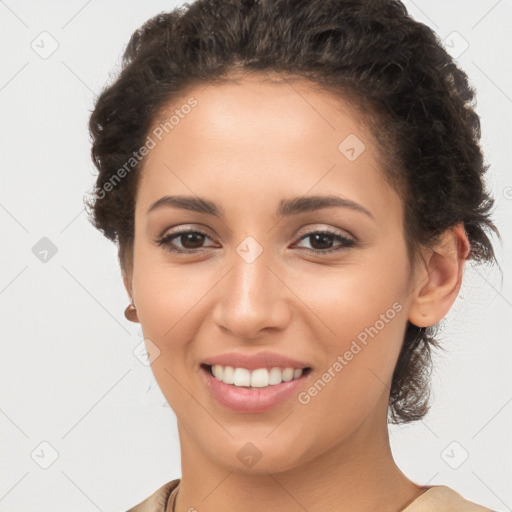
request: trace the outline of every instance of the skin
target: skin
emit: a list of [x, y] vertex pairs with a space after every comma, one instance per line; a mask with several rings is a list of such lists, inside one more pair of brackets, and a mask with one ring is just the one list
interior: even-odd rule
[[[379, 150], [348, 101], [331, 96], [305, 81], [266, 84], [257, 76], [246, 77], [236, 83], [196, 85], [169, 105], [169, 114], [193, 96], [199, 103], [146, 156], [136, 196], [134, 251], [123, 267], [125, 286], [137, 309], [134, 320], [141, 323], [144, 334], [161, 352], [151, 365], [156, 379], [177, 418], [182, 458], [182, 477], [175, 511], [195, 509], [202, 512], [280, 510], [309, 512], [343, 510], [398, 512], [426, 490], [408, 479], [394, 462], [389, 444], [387, 412], [391, 380], [408, 320], [420, 327], [439, 323], [457, 298], [469, 245], [462, 224], [444, 233], [434, 249], [423, 249], [423, 261], [414, 268], [409, 267], [403, 229], [403, 204], [381, 175]], [[295, 397], [265, 413], [236, 413], [217, 403], [203, 383], [198, 365], [208, 356], [234, 351], [251, 354], [269, 350], [307, 361], [313, 370], [302, 388], [308, 390], [366, 328], [372, 325], [397, 302], [402, 308], [325, 387], [305, 405]], [[313, 195], [334, 194], [359, 203], [372, 213], [373, 218], [347, 208], [330, 208], [277, 219], [275, 212], [280, 199]], [[148, 208], [163, 195], [197, 195], [220, 204], [227, 214], [224, 220], [202, 213], [166, 207], [147, 213]], [[357, 241], [356, 245], [327, 255], [314, 255], [307, 249], [324, 247], [306, 234], [325, 229]], [[199, 242], [178, 236], [173, 242], [179, 248], [197, 248], [196, 254], [173, 254], [155, 242], [159, 235], [174, 231], [177, 226], [206, 231], [208, 237]], [[349, 134], [355, 134], [367, 148], [351, 162], [337, 148]], [[247, 236], [253, 237], [264, 251], [249, 265], [235, 250]], [[236, 455], [249, 441], [256, 446], [262, 457], [253, 467], [246, 467]], [[330, 248], [342, 244], [336, 237], [330, 237]]]

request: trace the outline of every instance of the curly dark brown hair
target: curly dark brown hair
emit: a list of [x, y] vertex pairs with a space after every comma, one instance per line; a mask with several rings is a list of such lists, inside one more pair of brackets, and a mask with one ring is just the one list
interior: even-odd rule
[[[349, 99], [375, 137], [381, 151], [384, 176], [399, 194], [404, 204], [405, 237], [411, 264], [415, 262], [421, 246], [431, 246], [442, 232], [462, 222], [468, 237], [471, 249], [468, 259], [482, 263], [497, 262], [487, 230], [501, 235], [489, 217], [494, 201], [485, 189], [484, 176], [487, 169], [480, 146], [480, 120], [473, 108], [475, 92], [464, 73], [445, 50], [435, 33], [427, 26], [412, 19], [401, 2], [392, 0], [199, 0], [153, 17], [133, 33], [124, 53], [121, 70], [113, 83], [105, 87], [95, 102], [89, 125], [92, 142], [92, 158], [99, 172], [94, 191], [84, 200], [91, 222], [109, 239], [118, 243], [120, 264], [124, 272], [131, 265], [133, 248], [135, 197], [138, 178], [144, 161], [137, 150], [143, 147], [152, 124], [176, 96], [198, 83], [214, 83], [254, 73], [276, 74], [285, 80], [304, 79], [344, 99]], [[430, 407], [431, 346], [440, 347], [436, 338], [439, 326], [419, 327], [408, 322], [401, 351], [393, 375], [388, 411], [388, 421], [398, 424], [422, 419]]]

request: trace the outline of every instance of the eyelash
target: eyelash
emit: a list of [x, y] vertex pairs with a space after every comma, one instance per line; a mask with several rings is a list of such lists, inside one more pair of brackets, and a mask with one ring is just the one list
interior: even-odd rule
[[[155, 243], [160, 246], [164, 246], [164, 250], [175, 253], [186, 254], [198, 253], [202, 249], [178, 249], [170, 244], [172, 240], [186, 234], [200, 234], [208, 238], [210, 238], [208, 234], [198, 229], [192, 230], [182, 230], [176, 233], [169, 233], [155, 240]], [[322, 255], [340, 251], [346, 250], [356, 245], [356, 241], [327, 230], [322, 231], [311, 231], [300, 237], [299, 241], [312, 236], [312, 235], [319, 234], [331, 236], [343, 242], [343, 245], [334, 248], [322, 250], [312, 249], [305, 248], [305, 250], [312, 253]]]

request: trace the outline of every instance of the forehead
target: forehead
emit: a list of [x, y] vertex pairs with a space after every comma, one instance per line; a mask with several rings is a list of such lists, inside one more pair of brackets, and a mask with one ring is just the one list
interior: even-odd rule
[[[166, 136], [170, 131], [183, 138], [203, 139], [203, 143], [221, 141], [231, 147], [239, 146], [246, 150], [264, 148], [267, 153], [291, 146], [298, 151], [297, 142], [310, 141], [307, 148], [310, 153], [319, 140], [326, 140], [322, 147], [332, 143], [337, 150], [337, 139], [345, 133], [358, 135], [360, 139], [368, 139], [369, 134], [353, 102], [340, 96], [322, 90], [319, 85], [303, 79], [273, 80], [262, 75], [240, 78], [234, 81], [196, 85], [167, 105], [155, 120], [154, 127], [162, 126]], [[164, 123], [181, 110], [188, 111], [174, 119], [172, 129], [165, 130]], [[187, 105], [193, 101], [195, 105], [190, 109]], [[218, 146], [219, 153], [225, 148]]]
[[228, 199], [245, 205], [278, 200], [283, 196], [328, 192], [347, 196], [360, 203], [374, 202], [374, 208], [389, 209], [394, 192], [382, 178], [382, 157], [374, 140], [354, 105], [347, 99], [335, 96], [306, 80], [267, 82], [259, 75], [230, 82], [195, 85], [168, 104], [154, 121], [150, 134], [156, 144], [145, 158], [138, 190], [137, 207], [146, 207], [164, 193], [199, 195], [223, 203]]

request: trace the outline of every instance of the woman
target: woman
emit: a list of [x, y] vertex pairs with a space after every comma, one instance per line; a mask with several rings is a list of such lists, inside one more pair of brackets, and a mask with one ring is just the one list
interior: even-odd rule
[[394, 1], [201, 0], [155, 17], [134, 33], [125, 52], [122, 72], [99, 97], [90, 121], [93, 159], [100, 173], [89, 205], [92, 223], [118, 245], [124, 284], [131, 300], [125, 317], [141, 324], [152, 371], [178, 421], [183, 476], [166, 484], [130, 511], [243, 511], [270, 510], [419, 512], [429, 510], [474, 511], [490, 510], [467, 500], [446, 485], [422, 486], [408, 479], [395, 464], [390, 450], [387, 423], [407, 423], [423, 418], [428, 411], [430, 356], [437, 325], [448, 313], [458, 294], [466, 260], [489, 262], [496, 259], [486, 229], [499, 234], [490, 217], [493, 200], [484, 188], [479, 118], [470, 105], [474, 93], [467, 80], [428, 27], [411, 19], [401, 3]]

